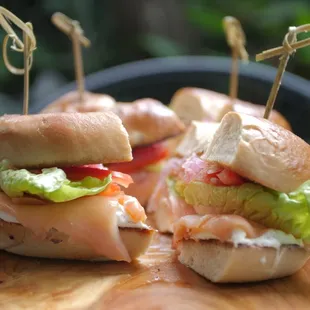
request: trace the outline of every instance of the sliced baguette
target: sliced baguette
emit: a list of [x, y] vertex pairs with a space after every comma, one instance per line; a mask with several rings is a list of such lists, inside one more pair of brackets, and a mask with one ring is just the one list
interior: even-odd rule
[[310, 252], [298, 246], [283, 246], [279, 249], [263, 247], [249, 246], [241, 246], [235, 247], [230, 243], [222, 243], [216, 240], [202, 240], [198, 241], [190, 240], [183, 240], [177, 244], [177, 251], [179, 252], [178, 259], [181, 263], [191, 268], [199, 274], [213, 282], [220, 283], [234, 283], [251, 282], [279, 278], [291, 275], [303, 267], [310, 256]]
[[131, 148], [129, 142], [128, 135], [118, 116], [110, 112], [101, 112], [99, 113], [63, 113], [28, 115], [5, 115], [0, 118], [0, 139], [1, 143], [0, 154], [0, 160], [4, 159], [8, 159], [13, 166], [21, 168], [36, 167], [40, 167], [44, 168], [57, 166], [58, 167], [87, 164], [110, 163], [129, 161], [132, 160]]

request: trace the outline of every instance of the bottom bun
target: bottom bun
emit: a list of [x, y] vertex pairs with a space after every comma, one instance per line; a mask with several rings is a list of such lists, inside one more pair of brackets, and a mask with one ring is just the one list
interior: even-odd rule
[[202, 240], [198, 242], [193, 240], [183, 240], [177, 246], [179, 254], [178, 258], [181, 263], [189, 267], [201, 275], [213, 282], [220, 283], [230, 283], [251, 282], [279, 278], [291, 275], [303, 267], [310, 255], [310, 253], [303, 248], [294, 245], [282, 246], [278, 249], [266, 247], [248, 246], [239, 245], [238, 247], [234, 247], [232, 243], [225, 243], [215, 240]]
[[158, 181], [159, 177], [159, 172], [153, 172], [143, 170], [130, 174], [134, 182], [134, 183], [130, 184], [128, 188], [124, 190], [127, 195], [135, 197], [139, 201], [141, 205], [145, 207]]
[[[8, 252], [25, 256], [59, 259], [89, 260], [94, 261], [109, 261], [110, 259], [99, 255], [86, 245], [69, 242], [69, 237], [63, 233], [59, 232], [56, 230], [51, 230], [43, 240], [35, 236], [30, 230], [19, 224], [6, 222], [0, 219], [0, 248]], [[154, 230], [148, 229], [125, 228], [119, 228], [121, 238], [128, 252], [131, 259], [135, 259], [146, 251], [151, 242]]]

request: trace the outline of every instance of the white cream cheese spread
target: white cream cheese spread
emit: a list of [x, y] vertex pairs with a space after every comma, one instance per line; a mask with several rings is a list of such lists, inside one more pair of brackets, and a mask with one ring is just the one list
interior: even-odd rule
[[[304, 245], [302, 239], [296, 239], [293, 235], [284, 233], [283, 231], [270, 229], [262, 235], [256, 238], [247, 238], [245, 232], [239, 229], [232, 232], [231, 238], [226, 241], [233, 243], [236, 248], [239, 245], [255, 246], [266, 247], [279, 248], [283, 245], [297, 245], [303, 247]], [[203, 233], [195, 234], [194, 238], [195, 240], [199, 239], [202, 240], [219, 239], [210, 233], [205, 232]]]

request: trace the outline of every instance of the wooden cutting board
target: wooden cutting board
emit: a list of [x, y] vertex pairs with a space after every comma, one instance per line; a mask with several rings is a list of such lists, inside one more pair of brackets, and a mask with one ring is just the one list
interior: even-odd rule
[[120, 263], [93, 263], [24, 258], [0, 252], [0, 310], [34, 309], [55, 310], [62, 309], [71, 310], [132, 309], [136, 310], [143, 309], [171, 309], [175, 310], [192, 309], [198, 310], [203, 309], [310, 309], [310, 262], [299, 272], [291, 277], [262, 283], [238, 285], [215, 285], [205, 280], [184, 266], [176, 262], [175, 255], [170, 246], [171, 242], [170, 237], [156, 234], [149, 251], [134, 264]]

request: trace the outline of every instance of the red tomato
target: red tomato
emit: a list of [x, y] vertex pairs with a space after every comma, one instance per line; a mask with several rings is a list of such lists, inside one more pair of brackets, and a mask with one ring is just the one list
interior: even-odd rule
[[237, 186], [242, 184], [245, 182], [243, 178], [231, 170], [226, 168], [224, 170], [217, 174], [218, 179], [225, 185], [230, 186]]
[[108, 165], [109, 170], [118, 171], [125, 173], [130, 173], [135, 172], [142, 169], [147, 166], [155, 163], [167, 157], [168, 155], [168, 150], [160, 143], [156, 143], [158, 144], [153, 144], [149, 146], [143, 147], [136, 147], [133, 151], [133, 160], [130, 162], [112, 164]]
[[102, 179], [106, 178], [110, 173], [111, 175], [111, 171], [99, 164], [100, 165], [87, 165], [71, 167], [61, 168], [66, 174], [68, 179], [72, 181], [79, 181], [88, 176], [97, 178], [102, 180]]

